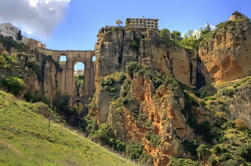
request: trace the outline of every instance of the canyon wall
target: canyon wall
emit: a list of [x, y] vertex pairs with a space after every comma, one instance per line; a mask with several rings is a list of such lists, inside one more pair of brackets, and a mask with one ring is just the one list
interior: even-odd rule
[[216, 29], [211, 40], [206, 41], [202, 43], [199, 49], [199, 56], [203, 64], [203, 71], [208, 74], [213, 81], [220, 82], [235, 80], [235, 79], [242, 78], [246, 76], [251, 75], [251, 23], [249, 19], [237, 12], [232, 15], [230, 19], [226, 22], [219, 24]]

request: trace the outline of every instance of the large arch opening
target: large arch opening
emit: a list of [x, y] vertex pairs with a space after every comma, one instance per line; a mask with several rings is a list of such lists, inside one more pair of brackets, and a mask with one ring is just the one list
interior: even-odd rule
[[59, 62], [66, 62], [67, 60], [67, 56], [64, 54], [62, 54], [59, 59]]
[[73, 109], [77, 111], [79, 113], [83, 110], [84, 106], [82, 99], [84, 95], [84, 85], [85, 81], [84, 76], [85, 75], [84, 70], [85, 72], [85, 67], [84, 63], [80, 61], [76, 61], [74, 64], [74, 75], [73, 79], [74, 85], [74, 97], [76, 100], [77, 101], [73, 101]]
[[76, 62], [74, 65], [74, 96], [78, 97], [82, 97], [84, 94], [84, 81], [85, 83], [84, 76], [85, 66], [83, 62]]

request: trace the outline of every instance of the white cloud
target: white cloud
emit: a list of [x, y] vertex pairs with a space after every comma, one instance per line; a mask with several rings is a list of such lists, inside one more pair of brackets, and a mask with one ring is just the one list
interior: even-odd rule
[[63, 19], [65, 15], [67, 9], [70, 2], [70, 0], [0, 0], [0, 22], [9, 22], [13, 24], [22, 28], [26, 33], [31, 34], [44, 39], [50, 36], [50, 35], [56, 27]]
[[214, 30], [216, 27], [217, 26], [211, 25], [210, 26], [211, 30]]

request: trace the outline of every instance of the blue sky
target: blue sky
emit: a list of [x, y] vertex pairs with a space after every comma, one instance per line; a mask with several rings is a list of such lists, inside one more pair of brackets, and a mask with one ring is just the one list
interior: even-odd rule
[[65, 49], [88, 50], [93, 50], [97, 39], [96, 36], [100, 28], [109, 25], [115, 25], [115, 20], [120, 19], [124, 22], [127, 17], [140, 17], [159, 18], [159, 29], [166, 28], [173, 30], [177, 30], [183, 33], [190, 29], [194, 30], [205, 26], [207, 21], [210, 25], [215, 25], [228, 19], [235, 10], [240, 12], [251, 18], [251, 0], [176, 0], [128, 0], [124, 1], [112, 0], [93, 0], [89, 1], [83, 0], [71, 0], [69, 7], [64, 19], [56, 28], [50, 37], [43, 43], [46, 43], [47, 47], [53, 49]]
[[[143, 17], [148, 18], [159, 18], [159, 29], [167, 28], [171, 30], [179, 30], [183, 35], [188, 29], [196, 30], [205, 26], [207, 22], [211, 25], [215, 25], [228, 19], [234, 11], [238, 11], [251, 18], [251, 0], [126, 0], [122, 1], [118, 0], [48, 0], [0, 0], [0, 22], [10, 22], [22, 29], [22, 31], [26, 36], [34, 38], [46, 44], [48, 49], [67, 50], [93, 50], [97, 39], [97, 34], [100, 29], [105, 26], [114, 26], [117, 19], [121, 19], [124, 23], [127, 18]], [[77, 64], [77, 68], [81, 68], [81, 65]], [[31, 36], [26, 34], [31, 32]]]

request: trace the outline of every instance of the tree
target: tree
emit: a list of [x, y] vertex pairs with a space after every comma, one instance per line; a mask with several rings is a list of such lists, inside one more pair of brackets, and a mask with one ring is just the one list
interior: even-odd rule
[[17, 35], [17, 40], [21, 41], [23, 37], [21, 33], [21, 31], [20, 29]]
[[173, 31], [171, 34], [171, 39], [175, 41], [178, 41], [176, 40], [180, 41], [182, 39], [181, 34], [181, 33], [177, 31]]
[[205, 31], [206, 29], [209, 33], [211, 31], [211, 27], [210, 27], [209, 23], [206, 23], [206, 26]]
[[1, 83], [7, 91], [7, 92], [11, 92], [12, 93], [16, 96], [21, 95], [22, 91], [23, 93], [24, 87], [25, 89], [24, 83], [20, 78], [11, 76], [7, 76], [3, 78], [2, 77]]
[[162, 42], [165, 43], [169, 41], [170, 39], [171, 34], [169, 29], [163, 28], [160, 32], [160, 37]]
[[116, 24], [119, 26], [124, 23], [120, 20], [116, 20]]

